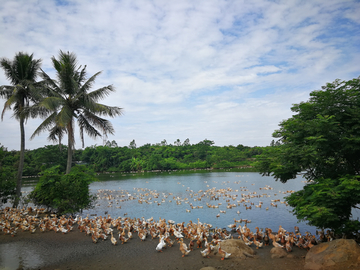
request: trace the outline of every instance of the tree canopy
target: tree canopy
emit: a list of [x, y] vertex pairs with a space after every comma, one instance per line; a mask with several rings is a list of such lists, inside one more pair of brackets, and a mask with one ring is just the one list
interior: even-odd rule
[[304, 189], [291, 194], [287, 199], [288, 203], [294, 208], [293, 212], [299, 219], [308, 221], [309, 224], [321, 228], [330, 228], [339, 233], [350, 234], [360, 229], [359, 221], [351, 219], [352, 208], [357, 208], [360, 201], [360, 101], [360, 77], [347, 81], [336, 80], [323, 86], [321, 90], [311, 92], [309, 101], [294, 105], [291, 109], [295, 114], [290, 118], [279, 123], [280, 128], [272, 134], [278, 141], [265, 150], [257, 167], [263, 175], [270, 175], [284, 183], [291, 179], [295, 179], [298, 173], [303, 173], [308, 182]]

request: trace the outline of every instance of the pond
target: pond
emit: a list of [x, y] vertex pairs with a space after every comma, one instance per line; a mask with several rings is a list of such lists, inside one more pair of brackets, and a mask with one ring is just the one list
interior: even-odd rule
[[[100, 181], [91, 184], [90, 190], [98, 196], [95, 208], [83, 211], [82, 216], [105, 216], [109, 214], [113, 217], [150, 218], [157, 220], [161, 217], [167, 220], [173, 220], [177, 223], [193, 221], [211, 224], [213, 227], [224, 228], [231, 224], [234, 224], [234, 220], [247, 220], [252, 222], [247, 225], [253, 231], [255, 227], [264, 228], [268, 227], [277, 230], [280, 225], [288, 231], [294, 231], [294, 226], [299, 226], [301, 232], [309, 231], [314, 234], [317, 228], [306, 225], [303, 221], [299, 223], [291, 211], [292, 207], [286, 205], [284, 199], [290, 192], [300, 190], [305, 185], [305, 180], [301, 175], [285, 184], [276, 181], [271, 177], [263, 177], [259, 173], [251, 172], [221, 171], [199, 171], [197, 172], [167, 172], [136, 174], [111, 174], [98, 176]], [[28, 183], [22, 190], [27, 191], [33, 189], [34, 183]]]

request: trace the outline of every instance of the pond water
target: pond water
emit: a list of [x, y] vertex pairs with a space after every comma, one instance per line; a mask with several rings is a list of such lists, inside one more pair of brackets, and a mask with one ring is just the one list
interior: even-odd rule
[[[114, 174], [98, 176], [100, 181], [91, 184], [90, 188], [92, 192], [97, 194], [98, 198], [95, 208], [83, 211], [82, 216], [105, 216], [109, 213], [112, 217], [151, 218], [157, 220], [161, 217], [169, 220], [173, 220], [177, 223], [193, 221], [198, 221], [222, 228], [234, 223], [234, 219], [238, 220], [243, 219], [251, 221], [247, 226], [254, 231], [255, 227], [264, 228], [268, 227], [277, 230], [280, 225], [288, 231], [293, 231], [295, 226], [299, 226], [301, 231], [315, 233], [316, 228], [307, 225], [303, 222], [298, 223], [297, 219], [291, 212], [292, 208], [284, 203], [284, 197], [290, 194], [289, 192], [302, 189], [306, 181], [301, 175], [285, 184], [276, 181], [271, 177], [264, 177], [255, 172], [213, 171], [199, 171], [197, 172], [166, 172], [139, 174]], [[22, 189], [27, 192], [33, 188], [34, 183], [29, 183]]]

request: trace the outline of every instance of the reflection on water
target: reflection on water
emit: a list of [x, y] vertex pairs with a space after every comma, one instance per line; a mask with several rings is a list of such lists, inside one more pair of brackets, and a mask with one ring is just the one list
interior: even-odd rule
[[13, 243], [0, 244], [0, 269], [3, 270], [7, 269], [11, 270], [14, 269], [33, 268], [37, 268], [41, 266], [42, 261], [37, 251], [33, 249], [32, 245], [24, 243], [15, 242]]

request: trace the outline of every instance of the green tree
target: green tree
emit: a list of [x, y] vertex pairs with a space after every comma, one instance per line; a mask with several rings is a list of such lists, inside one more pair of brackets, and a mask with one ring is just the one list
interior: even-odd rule
[[80, 211], [83, 209], [91, 207], [95, 201], [96, 195], [90, 195], [89, 188], [90, 183], [96, 181], [96, 179], [93, 172], [89, 171], [85, 166], [74, 166], [69, 174], [60, 174], [60, 166], [55, 166], [44, 171], [39, 181], [29, 196], [35, 205], [44, 206], [61, 214], [70, 213], [75, 213]]
[[181, 146], [181, 142], [180, 139], [177, 139], [174, 143], [175, 146]]
[[132, 149], [136, 149], [136, 144], [135, 140], [132, 140], [129, 145], [129, 148]]
[[7, 203], [8, 200], [13, 198], [16, 194], [16, 183], [14, 180], [14, 175], [12, 172], [11, 167], [7, 166], [6, 162], [4, 162], [6, 157], [5, 157], [7, 153], [7, 149], [3, 146], [0, 143], [0, 207], [2, 203]]
[[114, 91], [113, 85], [109, 85], [90, 92], [89, 92], [94, 83], [96, 78], [101, 72], [98, 72], [87, 80], [86, 66], [82, 67], [77, 65], [77, 59], [74, 53], [64, 52], [60, 51], [58, 60], [52, 56], [52, 62], [57, 74], [57, 80], [52, 80], [43, 70], [41, 74], [47, 86], [48, 96], [40, 102], [39, 107], [43, 107], [52, 112], [35, 131], [31, 138], [46, 130], [50, 132], [48, 139], [54, 141], [60, 142], [66, 132], [68, 139], [68, 156], [67, 160], [66, 173], [69, 173], [72, 165], [72, 159], [75, 142], [75, 134], [74, 125], [76, 119], [79, 129], [83, 148], [84, 146], [84, 131], [90, 137], [95, 138], [109, 133], [114, 135], [114, 130], [112, 124], [107, 120], [99, 116], [107, 116], [114, 117], [122, 114], [122, 109], [118, 107], [111, 107], [103, 104], [97, 103], [98, 100], [104, 98]]
[[21, 52], [17, 53], [12, 61], [5, 58], [0, 58], [0, 66], [5, 72], [5, 76], [11, 83], [11, 85], [4, 85], [0, 86], [0, 97], [5, 98], [6, 100], [1, 117], [3, 121], [4, 112], [13, 106], [13, 117], [19, 121], [20, 125], [20, 158], [17, 176], [16, 193], [16, 197], [14, 203], [15, 208], [18, 205], [21, 194], [21, 184], [24, 165], [25, 145], [25, 128], [24, 126], [26, 121], [31, 115], [25, 111], [27, 108], [39, 100], [39, 95], [36, 83], [36, 79], [41, 65], [41, 59], [33, 59], [33, 54], [30, 55], [26, 53]]
[[190, 144], [191, 146], [190, 141], [188, 137], [183, 143], [182, 145], [185, 146], [190, 146]]
[[337, 80], [322, 87], [322, 90], [311, 92], [309, 101], [294, 105], [291, 109], [296, 115], [280, 123], [280, 128], [272, 135], [279, 140], [264, 151], [258, 167], [264, 175], [273, 175], [276, 179], [284, 183], [291, 179], [295, 178], [298, 173], [303, 172], [305, 177], [309, 182], [303, 189], [290, 195], [287, 199], [288, 203], [294, 208], [293, 212], [299, 219], [308, 221], [309, 224], [321, 228], [330, 228], [339, 233], [349, 234], [360, 229], [359, 221], [351, 219], [352, 208], [359, 208], [360, 198], [360, 165], [359, 161], [360, 153], [360, 77], [347, 81]]

